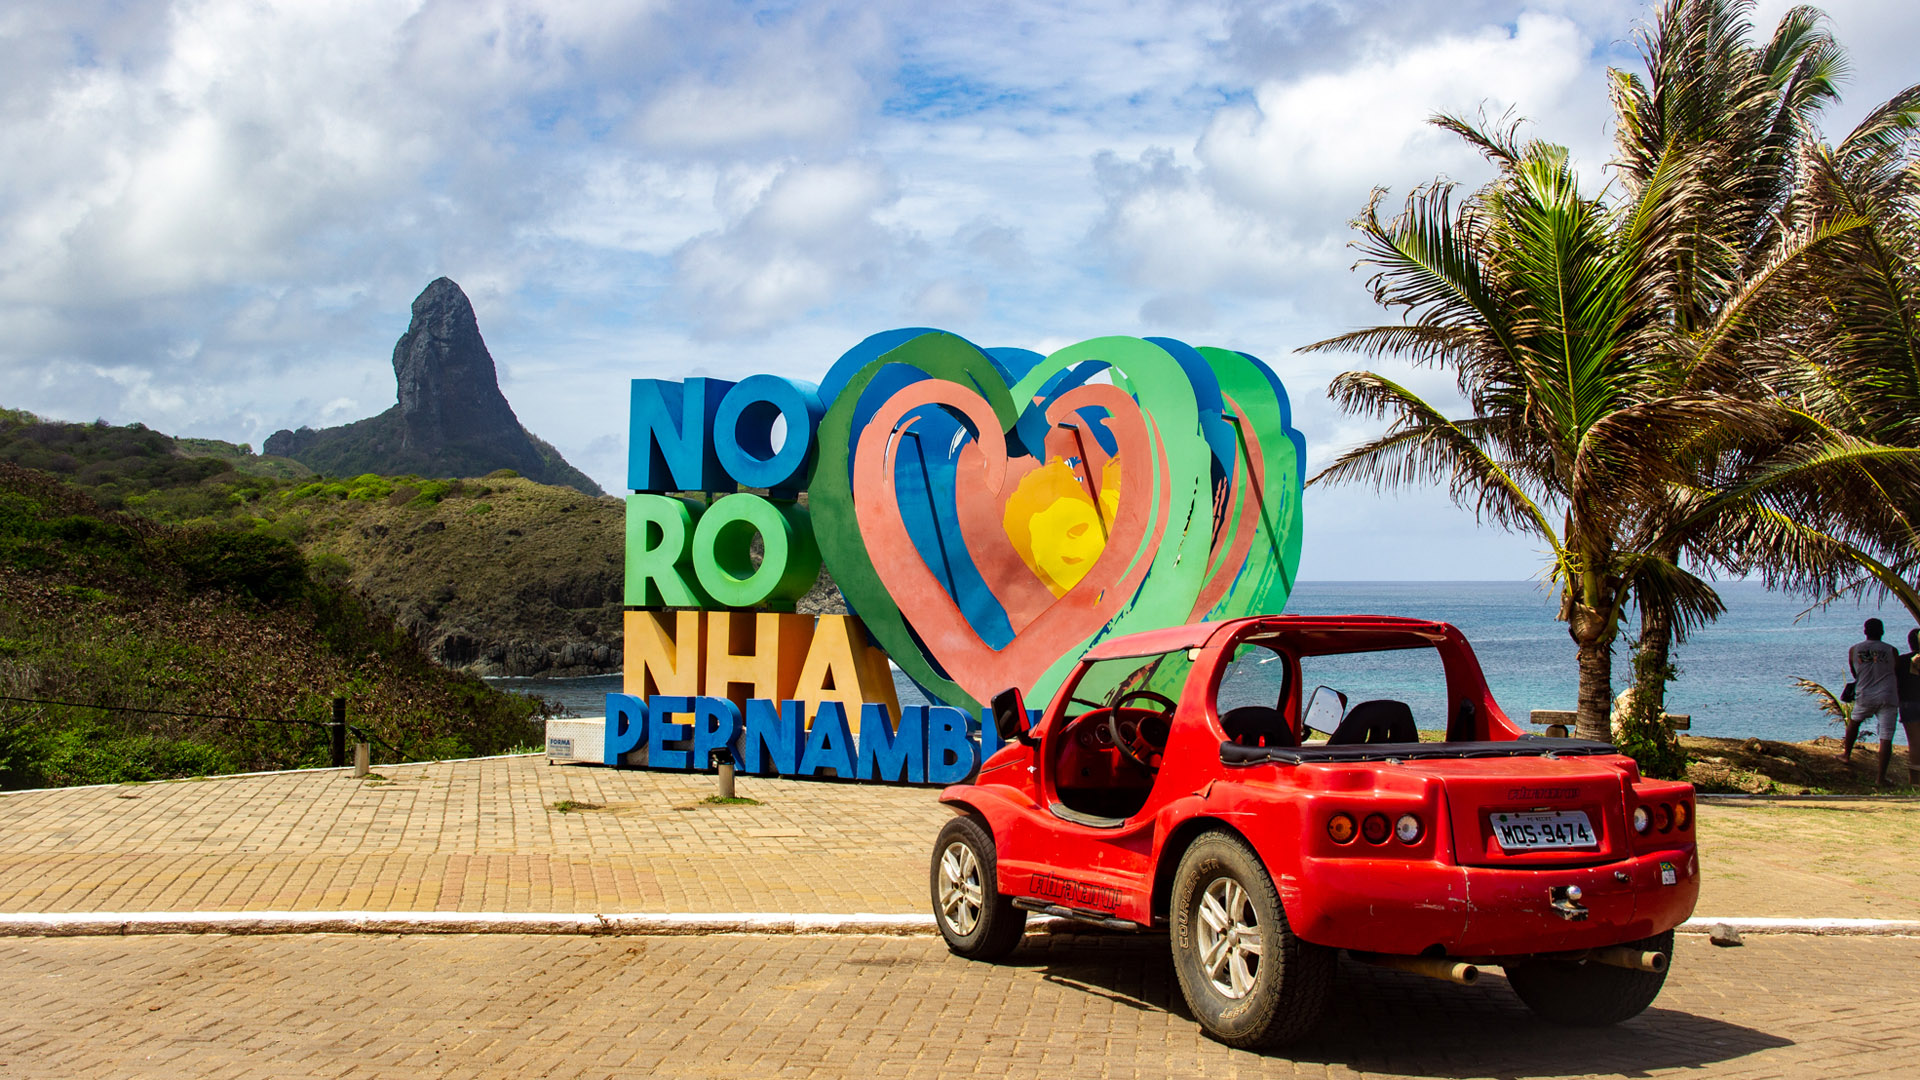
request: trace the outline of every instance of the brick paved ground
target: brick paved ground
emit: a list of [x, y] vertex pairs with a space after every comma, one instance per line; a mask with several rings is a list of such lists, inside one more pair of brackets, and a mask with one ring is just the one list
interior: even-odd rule
[[[590, 912], [922, 912], [928, 845], [947, 815], [932, 790], [745, 778], [739, 788], [765, 805], [720, 807], [699, 804], [713, 789], [711, 776], [546, 765], [541, 757], [381, 767], [385, 781], [358, 781], [334, 771], [0, 795], [0, 911], [383, 910]], [[1705, 804], [1699, 814], [1705, 872], [1701, 914], [1920, 918], [1920, 803]], [[550, 809], [561, 800], [600, 804], [603, 810], [562, 814]]]
[[[793, 911], [831, 913], [924, 911], [927, 847], [947, 815], [930, 790], [742, 778], [740, 792], [765, 801], [756, 808], [700, 805], [712, 790], [711, 776], [546, 766], [538, 756], [380, 768], [387, 780], [355, 780], [345, 773], [302, 773], [0, 795], [0, 911]], [[1699, 909], [1703, 915], [1915, 918], [1920, 909], [1920, 803], [1706, 803], [1698, 813], [1706, 883]], [[550, 808], [564, 799], [604, 805], [599, 811], [560, 814]]]
[[[0, 797], [0, 911], [276, 910], [618, 911], [919, 911], [924, 907], [926, 851], [947, 813], [931, 790], [745, 779], [739, 791], [767, 800], [764, 806], [701, 806], [714, 787], [711, 776], [546, 765], [540, 757], [380, 767], [386, 782], [359, 781], [333, 771], [19, 794]], [[601, 810], [560, 814], [551, 808], [562, 801], [600, 805]]]
[[1920, 995], [1920, 939], [1756, 938], [1740, 950], [1711, 949], [1700, 936], [1682, 937], [1671, 983], [1652, 1011], [1618, 1028], [1586, 1032], [1536, 1022], [1495, 974], [1466, 989], [1343, 962], [1336, 989], [1338, 1009], [1320, 1036], [1272, 1057], [1231, 1050], [1202, 1038], [1181, 1004], [1162, 938], [1035, 936], [1004, 966], [960, 961], [931, 938], [536, 938], [503, 936], [382, 938], [324, 936], [11, 940], [0, 945], [0, 1077], [555, 1077], [1025, 1077], [1504, 1076], [1912, 1077], [1920, 1046], [1911, 1008]]

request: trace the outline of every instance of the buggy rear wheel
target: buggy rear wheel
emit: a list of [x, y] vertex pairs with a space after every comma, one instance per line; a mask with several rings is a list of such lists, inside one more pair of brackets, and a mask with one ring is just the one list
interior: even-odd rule
[[1302, 1037], [1320, 1021], [1330, 996], [1336, 955], [1330, 949], [1302, 941], [1292, 933], [1276, 889], [1257, 855], [1235, 836], [1216, 831], [1199, 837], [1181, 858], [1171, 898], [1171, 943], [1175, 970], [1188, 1005], [1207, 1034], [1229, 1045], [1246, 1048], [1276, 1045]]
[[[1647, 1009], [1662, 990], [1668, 971], [1646, 972], [1611, 966], [1593, 961], [1583, 963], [1541, 957], [1506, 969], [1510, 986], [1525, 1004], [1541, 1018], [1567, 1026], [1602, 1027], [1628, 1020]], [[1625, 948], [1673, 955], [1674, 932], [1669, 932], [1626, 944]]]

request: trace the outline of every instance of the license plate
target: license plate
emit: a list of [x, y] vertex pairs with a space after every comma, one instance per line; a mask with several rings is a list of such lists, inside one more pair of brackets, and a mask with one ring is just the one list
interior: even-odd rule
[[1557, 811], [1553, 812], [1496, 813], [1491, 818], [1495, 838], [1504, 851], [1598, 848], [1598, 842], [1585, 811]]

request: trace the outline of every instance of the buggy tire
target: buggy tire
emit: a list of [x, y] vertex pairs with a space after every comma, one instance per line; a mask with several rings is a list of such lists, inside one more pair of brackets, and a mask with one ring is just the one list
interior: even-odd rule
[[1175, 971], [1186, 1002], [1203, 1029], [1216, 1040], [1240, 1048], [1270, 1047], [1293, 1041], [1313, 1030], [1324, 1014], [1331, 994], [1336, 952], [1301, 940], [1292, 932], [1273, 881], [1254, 851], [1237, 836], [1217, 831], [1203, 834], [1185, 851], [1178, 866], [1170, 900], [1170, 940]]
[[996, 848], [990, 832], [978, 819], [959, 815], [950, 820], [936, 839], [930, 870], [930, 892], [936, 923], [951, 952], [970, 959], [995, 960], [1004, 957], [1020, 943], [1028, 914], [999, 893], [997, 886]]
[[[1507, 968], [1507, 979], [1518, 997], [1538, 1016], [1556, 1024], [1584, 1027], [1604, 1027], [1624, 1021], [1644, 1012], [1660, 993], [1668, 973], [1643, 972], [1591, 962], [1579, 963], [1558, 959], [1538, 958]], [[1625, 944], [1628, 949], [1664, 952], [1671, 962], [1675, 933], [1669, 932]]]

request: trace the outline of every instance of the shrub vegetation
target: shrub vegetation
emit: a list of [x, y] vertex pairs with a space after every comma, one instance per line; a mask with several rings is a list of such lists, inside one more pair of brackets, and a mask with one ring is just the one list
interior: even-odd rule
[[[86, 492], [45, 473], [0, 462], [0, 696], [31, 701], [0, 700], [0, 788], [132, 781], [328, 764], [329, 741], [323, 728], [336, 695], [347, 699], [349, 720], [369, 733], [381, 758], [426, 759], [493, 753], [526, 744], [543, 705], [432, 665], [413, 639], [346, 586], [343, 559], [309, 560], [269, 522], [232, 512], [225, 519], [169, 524], [105, 508]], [[135, 464], [98, 481], [125, 501], [138, 491], [151, 501], [206, 489], [157, 487], [166, 470], [131, 451], [111, 459]], [[233, 506], [281, 495], [282, 480], [235, 475], [229, 494], [254, 494]], [[348, 498], [385, 499], [394, 489], [383, 477], [361, 477], [340, 485]], [[115, 451], [151, 445], [137, 432], [94, 442]], [[310, 483], [284, 492], [292, 501]], [[334, 497], [330, 491], [296, 498]]]

